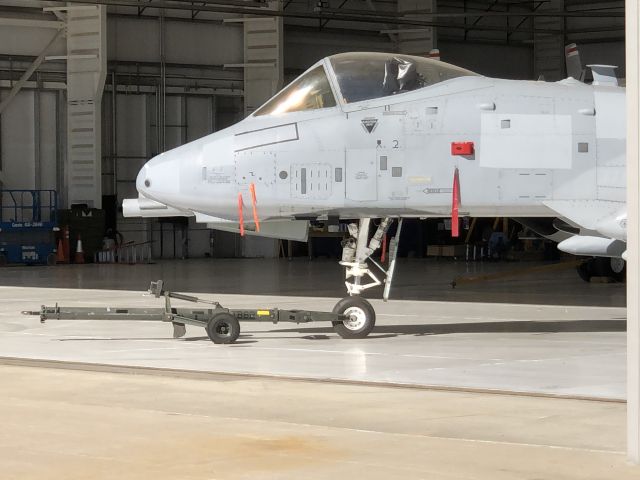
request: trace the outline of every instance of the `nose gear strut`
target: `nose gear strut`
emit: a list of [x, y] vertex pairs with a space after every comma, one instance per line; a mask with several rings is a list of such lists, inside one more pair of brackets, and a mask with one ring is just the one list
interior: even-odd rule
[[[389, 246], [389, 265], [386, 270], [377, 262], [370, 257], [381, 246], [383, 238], [393, 222], [393, 218], [386, 217], [379, 224], [372, 238], [369, 241], [369, 234], [371, 218], [360, 219], [359, 226], [354, 223], [348, 225], [349, 232], [351, 237], [343, 242], [343, 252], [340, 264], [345, 267], [345, 285], [350, 296], [359, 295], [365, 290], [382, 284], [383, 282], [369, 268], [368, 260], [383, 273], [385, 286], [383, 294], [384, 302], [388, 299], [396, 263], [397, 252], [402, 223], [402, 219], [399, 219], [396, 234], [391, 240]], [[365, 276], [372, 280], [368, 283], [362, 283]]]

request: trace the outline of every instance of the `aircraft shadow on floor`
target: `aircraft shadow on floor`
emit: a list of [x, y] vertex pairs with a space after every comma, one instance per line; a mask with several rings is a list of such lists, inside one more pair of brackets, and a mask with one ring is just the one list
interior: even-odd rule
[[[57, 341], [64, 342], [87, 341], [147, 341], [170, 340], [174, 340], [170, 337], [85, 337], [81, 338], [66, 338], [54, 339]], [[252, 337], [252, 335], [240, 335], [240, 339], [235, 341], [232, 345], [243, 345], [257, 343], [257, 340], [246, 339], [246, 337]], [[177, 340], [185, 342], [204, 341], [210, 341], [209, 336], [195, 336], [193, 337], [185, 337]]]
[[[440, 324], [383, 325], [377, 325], [368, 339], [373, 339], [399, 335], [435, 335], [477, 333], [553, 333], [576, 332], [592, 333], [603, 332], [626, 332], [626, 319], [614, 319], [613, 320], [527, 321], [482, 322], [464, 323]], [[308, 334], [307, 339], [321, 339], [322, 334], [333, 333], [333, 329], [329, 327], [315, 327], [307, 328], [299, 328], [270, 330], [274, 333], [283, 333], [294, 332]]]
[[[425, 336], [430, 335], [498, 333], [579, 333], [626, 332], [626, 319], [610, 319], [606, 320], [513, 321], [507, 321], [440, 324], [382, 325], [376, 326], [371, 334], [362, 340], [371, 340], [391, 338], [404, 335]], [[248, 346], [259, 341], [259, 338], [270, 339], [291, 339], [295, 337], [287, 336], [278, 337], [272, 334], [285, 333], [296, 333], [303, 334], [302, 339], [311, 341], [330, 340], [336, 336], [333, 327], [305, 327], [248, 332], [240, 335], [240, 339], [230, 346]], [[81, 338], [62, 338], [57, 340], [62, 342], [77, 341], [143, 341], [172, 340], [167, 337], [85, 337]], [[208, 336], [195, 336], [179, 339], [186, 342], [209, 341]]]

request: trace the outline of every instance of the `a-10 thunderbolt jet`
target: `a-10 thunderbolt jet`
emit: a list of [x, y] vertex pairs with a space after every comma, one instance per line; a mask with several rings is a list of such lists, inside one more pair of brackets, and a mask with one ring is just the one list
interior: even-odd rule
[[[624, 259], [626, 247], [625, 158], [625, 89], [618, 86], [611, 67], [591, 66], [595, 79], [591, 86], [571, 78], [557, 82], [504, 80], [486, 77], [446, 63], [421, 57], [381, 53], [342, 53], [320, 60], [251, 115], [235, 125], [159, 155], [148, 162], [137, 176], [138, 199], [124, 200], [124, 216], [191, 216], [212, 228], [306, 241], [309, 219], [346, 219], [358, 221], [349, 226], [350, 240], [344, 246], [341, 264], [346, 267], [347, 296], [335, 308], [351, 318], [335, 327], [342, 336], [365, 337], [373, 327], [376, 313], [368, 302], [358, 296], [365, 289], [385, 283], [384, 299], [389, 295], [402, 219], [410, 217], [452, 217], [452, 235], [457, 235], [459, 216], [506, 216], [534, 224], [536, 218], [557, 218], [563, 239], [558, 247], [573, 254]], [[399, 225], [390, 243], [387, 269], [370, 258], [395, 220]], [[380, 219], [376, 230], [370, 239], [370, 221]]]

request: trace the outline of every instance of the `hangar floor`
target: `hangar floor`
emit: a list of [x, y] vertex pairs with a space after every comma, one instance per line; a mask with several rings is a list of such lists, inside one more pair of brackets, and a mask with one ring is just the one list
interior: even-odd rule
[[490, 274], [530, 265], [411, 260], [400, 263], [392, 302], [372, 301], [378, 313], [377, 327], [366, 340], [343, 340], [328, 325], [244, 324], [241, 339], [234, 345], [213, 345], [201, 329], [187, 326], [187, 337], [175, 341], [167, 324], [84, 321], [51, 321], [42, 326], [37, 317], [23, 317], [19, 311], [37, 309], [39, 305], [158, 306], [158, 300], [141, 294], [150, 280], [165, 279], [168, 288], [214, 298], [229, 307], [291, 307], [327, 310], [343, 295], [342, 272], [335, 262], [293, 260], [192, 260], [159, 262], [153, 265], [98, 265], [43, 267], [10, 267], [0, 270], [0, 381], [3, 392], [0, 411], [0, 459], [4, 478], [86, 478], [89, 471], [92, 478], [318, 478], [543, 479], [635, 479], [638, 470], [626, 465], [624, 452], [625, 386], [625, 285], [581, 282], [573, 270], [556, 270], [450, 287], [451, 279], [463, 274]]
[[[240, 340], [232, 346], [214, 346], [199, 327], [187, 327], [187, 336], [177, 341], [171, 338], [171, 328], [164, 324], [76, 321], [50, 322], [42, 326], [36, 317], [21, 317], [19, 311], [36, 309], [42, 304], [105, 306], [161, 306], [157, 299], [140, 295], [151, 279], [163, 278], [171, 289], [212, 295], [226, 307], [273, 307], [330, 310], [342, 294], [342, 272], [334, 262], [322, 261], [251, 260], [165, 261], [154, 265], [94, 265], [39, 268], [10, 267], [2, 270], [1, 284], [22, 286], [0, 288], [0, 299], [4, 307], [0, 313], [0, 350], [4, 356], [148, 367], [356, 381], [467, 388], [620, 399], [625, 395], [625, 332], [624, 284], [586, 284], [572, 271], [558, 271], [465, 285], [452, 290], [448, 283], [467, 268], [464, 263], [437, 261], [405, 261], [399, 268], [394, 295], [405, 300], [373, 301], [378, 314], [377, 328], [366, 340], [343, 340], [328, 325], [244, 324]], [[473, 264], [487, 273], [513, 267], [501, 264]], [[499, 300], [524, 303], [486, 303]], [[227, 292], [247, 292], [238, 296]], [[433, 301], [440, 297], [448, 301]]]
[[617, 480], [638, 479], [638, 469], [626, 464], [624, 452], [624, 403], [526, 397], [371, 386], [362, 386], [225, 375], [205, 375], [181, 379], [158, 372], [150, 376], [128, 368], [117, 372], [0, 365], [1, 402], [0, 415], [0, 463], [5, 480], [166, 479], [334, 479], [525, 480]]
[[[344, 271], [336, 260], [295, 258], [290, 261], [282, 259], [211, 259], [167, 260], [145, 265], [113, 265], [109, 264], [61, 265], [54, 267], [3, 267], [0, 271], [0, 286], [47, 287], [138, 291], [147, 287], [149, 281], [161, 278], [175, 291], [240, 294], [249, 295], [301, 296], [341, 298], [345, 296]], [[625, 288], [623, 284], [586, 283], [579, 279], [575, 270], [570, 266], [560, 269], [526, 273], [545, 264], [537, 262], [468, 262], [445, 259], [398, 259], [391, 298], [401, 300], [429, 300], [453, 302], [486, 302], [528, 304], [626, 307]], [[476, 282], [453, 289], [450, 283], [459, 276], [473, 276], [486, 274], [505, 274], [504, 278]], [[381, 288], [369, 290], [369, 297], [377, 298], [381, 297]]]

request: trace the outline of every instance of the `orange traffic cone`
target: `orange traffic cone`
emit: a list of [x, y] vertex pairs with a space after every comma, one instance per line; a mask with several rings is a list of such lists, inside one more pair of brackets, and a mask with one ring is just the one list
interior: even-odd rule
[[64, 254], [63, 241], [61, 237], [58, 241], [58, 243], [56, 255], [56, 262], [59, 263], [66, 263], [67, 261]]
[[84, 253], [82, 247], [82, 243], [80, 234], [78, 234], [77, 247], [75, 253], [74, 262], [77, 264], [83, 264], [84, 262]]

